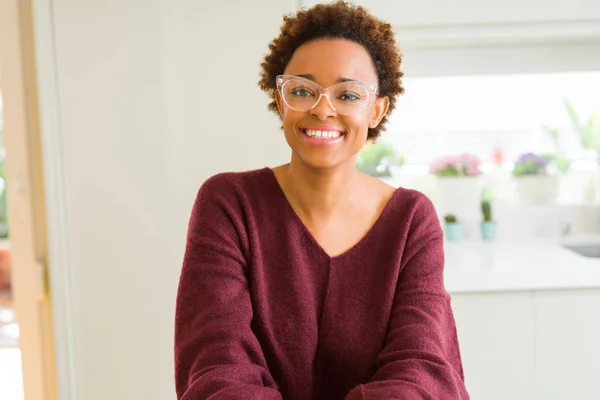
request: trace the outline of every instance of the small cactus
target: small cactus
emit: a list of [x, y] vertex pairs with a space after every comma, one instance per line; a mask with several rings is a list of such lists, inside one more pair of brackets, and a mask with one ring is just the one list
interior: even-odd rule
[[481, 208], [483, 216], [483, 220], [486, 222], [491, 222], [493, 221], [492, 217], [492, 213], [491, 202], [487, 200], [485, 200], [481, 202]]
[[444, 218], [447, 223], [456, 223], [457, 221], [457, 220], [456, 216], [452, 214], [449, 214], [444, 217]]

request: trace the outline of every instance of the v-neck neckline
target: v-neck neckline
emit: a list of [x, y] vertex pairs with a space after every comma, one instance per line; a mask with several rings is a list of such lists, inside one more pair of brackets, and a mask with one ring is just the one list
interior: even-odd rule
[[370, 238], [384, 221], [386, 216], [392, 210], [392, 205], [401, 189], [397, 188], [385, 205], [382, 211], [366, 233], [355, 243], [345, 251], [335, 256], [330, 255], [317, 240], [293, 208], [287, 197], [276, 176], [274, 171], [270, 167], [265, 167], [265, 171], [276, 188], [278, 198], [283, 204], [283, 206], [301, 228], [310, 241], [318, 250], [318, 251], [330, 261], [341, 259], [353, 252], [358, 251]]

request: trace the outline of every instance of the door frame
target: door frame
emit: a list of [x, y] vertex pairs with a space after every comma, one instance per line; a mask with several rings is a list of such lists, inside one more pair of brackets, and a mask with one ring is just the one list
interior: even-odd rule
[[21, 331], [19, 344], [22, 354], [24, 387], [27, 400], [77, 400], [76, 359], [75, 344], [73, 332], [72, 277], [69, 253], [63, 160], [60, 144], [60, 113], [54, 35], [52, 0], [0, 0], [0, 58], [5, 116], [5, 139], [7, 150], [7, 204], [10, 227], [10, 243], [13, 255], [13, 286], [14, 304]]
[[60, 400], [78, 400], [76, 345], [74, 332], [73, 285], [73, 268], [71, 264], [68, 225], [68, 212], [62, 150], [60, 105], [55, 36], [54, 12], [52, 0], [26, 0], [31, 4], [37, 73], [39, 111], [43, 169], [45, 182], [46, 216], [47, 225], [53, 228], [48, 231], [48, 255], [50, 286], [52, 300], [55, 352], [55, 364], [57, 375], [57, 392]]

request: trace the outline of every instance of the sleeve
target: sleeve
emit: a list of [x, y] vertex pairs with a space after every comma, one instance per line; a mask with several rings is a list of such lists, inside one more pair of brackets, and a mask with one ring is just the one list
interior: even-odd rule
[[253, 312], [245, 271], [246, 263], [241, 244], [239, 223], [236, 223], [235, 198], [233, 191], [223, 179], [212, 177], [201, 187], [192, 211], [176, 304], [175, 327], [175, 377], [178, 400], [235, 400], [239, 399], [266, 400], [282, 400], [276, 384], [269, 371], [260, 345], [251, 328]]
[[444, 254], [443, 249], [443, 237], [439, 221], [434, 208], [429, 199], [423, 196], [417, 211], [415, 211], [404, 252], [401, 271], [396, 289], [390, 322], [384, 346], [377, 359], [377, 370], [369, 383], [356, 387], [347, 395], [346, 400], [377, 400], [381, 399], [424, 400], [465, 400], [470, 399], [464, 384], [464, 378], [455, 323], [448, 294], [445, 289], [443, 281]]

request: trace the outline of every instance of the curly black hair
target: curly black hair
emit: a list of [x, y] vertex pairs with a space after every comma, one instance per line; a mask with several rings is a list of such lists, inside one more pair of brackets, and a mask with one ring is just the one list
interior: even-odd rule
[[375, 17], [362, 7], [350, 4], [345, 1], [340, 0], [333, 3], [319, 4], [307, 9], [302, 10], [293, 15], [284, 16], [280, 34], [269, 45], [270, 52], [266, 55], [261, 65], [262, 70], [260, 76], [259, 86], [273, 101], [267, 106], [271, 111], [278, 113], [277, 105], [275, 101], [277, 88], [276, 83], [276, 76], [283, 74], [286, 67], [296, 49], [307, 42], [324, 38], [349, 40], [363, 46], [369, 54], [374, 64], [378, 79], [378, 92], [381, 97], [385, 96], [389, 97], [389, 110], [376, 128], [368, 128], [368, 140], [375, 141], [385, 129], [389, 114], [395, 107], [396, 97], [404, 92], [402, 84], [403, 73], [401, 69], [402, 55], [397, 47], [394, 33], [390, 24]]

